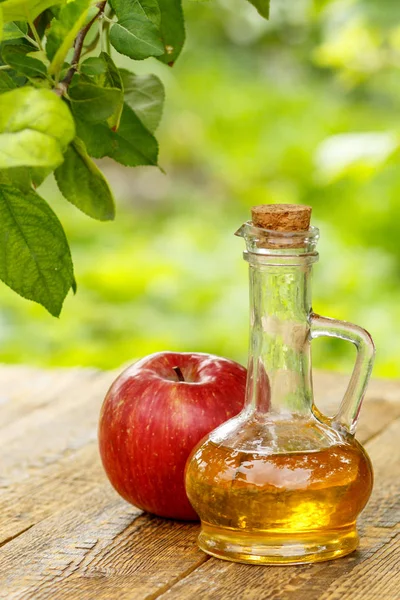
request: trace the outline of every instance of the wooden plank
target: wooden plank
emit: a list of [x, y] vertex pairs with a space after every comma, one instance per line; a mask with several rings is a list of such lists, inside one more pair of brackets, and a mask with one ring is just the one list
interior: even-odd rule
[[[45, 372], [39, 372], [35, 375], [30, 372], [30, 384], [24, 383], [24, 399], [29, 396], [28, 390], [34, 399], [31, 403], [36, 410], [20, 415], [2, 431], [0, 437], [0, 451], [2, 468], [0, 472], [0, 489], [30, 476], [47, 465], [59, 461], [65, 453], [74, 451], [95, 439], [100, 406], [106, 390], [115, 376], [113, 372], [109, 373], [78, 371], [71, 376], [66, 372], [57, 384], [52, 380], [48, 380]], [[359, 440], [364, 441], [381, 430], [394, 418], [400, 414], [400, 404], [385, 401], [384, 407], [380, 401], [372, 399], [366, 402], [362, 414], [359, 431]], [[10, 417], [9, 407], [0, 406], [0, 424]], [[333, 379], [329, 386], [330, 396], [340, 396]], [[45, 393], [43, 387], [52, 382], [51, 391]], [[329, 403], [329, 398], [320, 405], [323, 410]], [[19, 405], [18, 396], [13, 404]]]
[[[384, 430], [386, 426], [400, 415], [400, 382], [392, 380], [372, 379], [365, 398], [357, 428], [357, 439], [363, 444], [372, 437]], [[349, 376], [330, 372], [315, 371], [314, 378], [315, 402], [324, 414], [332, 416], [337, 412], [349, 381]]]
[[[53, 372], [49, 380], [46, 371], [17, 369], [18, 373], [29, 374], [30, 397], [28, 393], [27, 380], [21, 385], [16, 383], [14, 391], [10, 388], [8, 392], [17, 407], [19, 403], [17, 393], [23, 393], [25, 405], [30, 404], [32, 410], [26, 414], [13, 411], [17, 418], [0, 435], [0, 546], [41, 520], [60, 510], [80, 496], [105, 480], [98, 454], [96, 437], [98, 416], [102, 400], [114, 374], [90, 370], [65, 370]], [[0, 423], [6, 407], [6, 415], [11, 416], [10, 407], [0, 406]], [[51, 382], [51, 388], [45, 390]]]
[[[0, 490], [0, 545], [11, 539], [53, 513], [60, 510], [79, 497], [106, 480], [105, 475], [101, 466], [96, 442], [92, 441], [81, 448], [61, 454], [58, 460], [49, 464], [41, 469], [32, 471], [29, 477], [24, 477], [16, 483], [15, 482]], [[387, 419], [390, 414], [384, 402], [372, 402], [367, 406], [372, 409], [371, 415], [376, 418], [370, 420], [368, 435], [373, 435], [377, 429], [381, 428], [380, 414]], [[96, 424], [86, 423], [91, 438], [90, 428]]]
[[242, 565], [211, 559], [159, 598], [163, 600], [192, 599], [235, 600], [239, 597], [244, 600], [375, 600], [380, 597], [389, 600], [399, 600], [400, 572], [399, 566], [400, 544], [400, 447], [398, 443], [400, 435], [400, 419], [398, 419], [366, 446], [373, 462], [376, 476], [373, 494], [360, 520], [361, 545], [359, 550], [348, 557], [327, 563], [279, 568]]
[[374, 437], [380, 433], [392, 422], [397, 418], [400, 417], [400, 403], [393, 403], [386, 400], [382, 400], [368, 399], [364, 404], [358, 424], [356, 438], [363, 444], [365, 444]]
[[[9, 435], [5, 448], [0, 444], [1, 475], [2, 485], [0, 489], [0, 544], [3, 544], [56, 511], [60, 510], [77, 498], [105, 480], [99, 459], [95, 439], [99, 407], [105, 391], [109, 384], [109, 374], [93, 376], [93, 373], [73, 373], [73, 378], [65, 377], [60, 385], [52, 387], [56, 397], [51, 402], [39, 407], [35, 428], [28, 431], [26, 426], [20, 429], [24, 439]], [[392, 404], [378, 401], [371, 401], [366, 404], [365, 415], [365, 432], [361, 429], [361, 441], [380, 431], [395, 414], [400, 412], [400, 403], [395, 411]], [[70, 406], [69, 399], [72, 393], [79, 401], [79, 406]], [[59, 435], [60, 428], [69, 435], [63, 437]], [[66, 414], [60, 407], [70, 407]], [[58, 449], [54, 441], [54, 433], [57, 437]], [[47, 432], [51, 428], [50, 441]], [[39, 371], [39, 380], [43, 373]], [[35, 384], [34, 389], [41, 388]], [[38, 444], [38, 432], [40, 439]]]
[[74, 453], [65, 455], [57, 462], [40, 471], [37, 475], [23, 480], [20, 484], [15, 484], [0, 493], [0, 546], [6, 543], [42, 520], [61, 510], [88, 492], [107, 480], [99, 460], [97, 444], [93, 442]]
[[5, 488], [33, 475], [50, 464], [58, 462], [65, 455], [78, 450], [90, 442], [96, 440], [98, 417], [102, 401], [113, 374], [100, 372], [88, 379], [75, 378], [66, 388], [55, 388], [54, 393], [54, 400], [11, 423], [0, 435], [0, 453], [1, 459], [0, 482], [0, 489]]
[[0, 366], [0, 430], [8, 428], [10, 424], [22, 417], [27, 417], [33, 410], [40, 409], [51, 403], [57, 402], [57, 398], [61, 395], [65, 396], [65, 392], [78, 381], [88, 381], [97, 375], [98, 371], [94, 369], [63, 369], [45, 370], [21, 366]]
[[[337, 406], [344, 394], [345, 389], [349, 382], [350, 374], [346, 374], [329, 371], [319, 371], [314, 371], [314, 388], [317, 401], [332, 402]], [[400, 402], [400, 381], [394, 379], [372, 378], [369, 383], [366, 396], [367, 399], [382, 399], [396, 403]]]
[[[65, 403], [69, 389], [76, 388], [78, 382], [88, 382], [100, 376], [106, 378], [103, 393], [121, 368], [113, 372], [106, 373], [93, 369], [84, 369], [80, 368], [68, 369], [63, 368], [48, 370], [38, 369], [33, 367], [0, 365], [0, 429], [5, 428], [11, 423], [21, 417], [28, 417], [31, 410], [42, 409], [50, 404], [54, 404], [60, 397]], [[314, 386], [317, 403], [323, 409], [333, 413], [339, 404], [348, 381], [348, 376], [334, 373], [316, 371], [314, 378]], [[370, 384], [367, 395], [367, 400], [385, 400], [391, 403], [400, 403], [400, 385], [399, 381], [373, 379]]]
[[167, 588], [180, 576], [188, 573], [207, 559], [196, 547], [197, 526], [175, 522], [146, 515], [118, 498], [108, 485], [102, 485], [78, 500], [63, 511], [44, 521], [0, 549], [0, 599], [53, 599], [56, 594], [57, 600], [65, 598], [76, 599], [140, 599]]
[[[384, 558], [389, 561], [394, 554], [388, 554], [395, 536], [392, 524], [396, 519], [394, 509], [397, 491], [392, 483], [398, 483], [400, 453], [398, 449], [387, 451], [388, 444], [395, 442], [400, 434], [400, 419], [371, 443], [370, 451], [377, 469], [376, 491], [363, 520], [363, 542], [361, 551], [351, 557], [322, 565], [278, 569], [267, 567], [252, 567], [208, 559], [196, 547], [197, 526], [180, 524], [142, 514], [119, 499], [107, 484], [99, 486], [60, 512], [45, 520], [5, 546], [0, 551], [0, 598], [43, 600], [53, 598], [57, 588], [57, 599], [100, 600], [114, 598], [119, 600], [141, 598], [239, 598], [273, 598], [281, 600], [306, 600], [319, 599], [322, 593], [337, 585], [343, 586], [353, 571], [357, 571], [357, 580], [364, 585], [365, 576], [370, 577], [371, 570], [362, 567], [363, 562], [372, 561], [372, 568], [376, 574]], [[385, 584], [385, 594], [392, 584]]]
[[[36, 406], [30, 418], [18, 416], [21, 428], [14, 427], [5, 444], [0, 437], [0, 456], [5, 455], [7, 488], [0, 490], [0, 532], [4, 528], [3, 542], [32, 527], [0, 549], [0, 598], [69, 599], [92, 599], [156, 598], [180, 581], [167, 595], [172, 595], [183, 586], [182, 598], [191, 597], [194, 576], [206, 577], [206, 585], [222, 594], [221, 598], [238, 597], [225, 595], [226, 588], [217, 585], [219, 569], [244, 569], [249, 572], [249, 598], [262, 598], [253, 587], [256, 568], [209, 559], [196, 548], [197, 526], [181, 524], [144, 515], [118, 498], [104, 479], [98, 459], [95, 437], [99, 409], [104, 393], [115, 374], [105, 373], [83, 382], [77, 380], [57, 395], [56, 403]], [[376, 436], [397, 413], [395, 392], [391, 391], [391, 400], [368, 399], [364, 410], [366, 427], [363, 437]], [[363, 553], [377, 546], [376, 554], [382, 547], [382, 525], [376, 527], [376, 514], [385, 523], [393, 522], [391, 495], [378, 498], [373, 520], [363, 541]], [[290, 588], [298, 575], [301, 580], [309, 570], [322, 567], [278, 568]], [[336, 575], [325, 582], [324, 590], [344, 573], [341, 563], [356, 560], [351, 558], [333, 562]], [[339, 395], [334, 383], [329, 388], [335, 400]], [[269, 567], [260, 567], [264, 580]], [[269, 589], [268, 580], [259, 589]]]

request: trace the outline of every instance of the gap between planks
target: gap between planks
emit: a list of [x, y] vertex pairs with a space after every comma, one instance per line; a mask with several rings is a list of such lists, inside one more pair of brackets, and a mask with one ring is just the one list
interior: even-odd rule
[[194, 572], [197, 569], [212, 558], [205, 554], [199, 560], [199, 561], [184, 571], [180, 574], [173, 580], [167, 584], [163, 586], [157, 591], [146, 596], [143, 600], [156, 600], [165, 593], [169, 591], [175, 585], [179, 583]]
[[16, 533], [6, 538], [2, 541], [0, 543], [0, 548], [17, 538], [26, 532], [33, 527], [34, 527], [35, 524], [32, 524], [19, 531]]

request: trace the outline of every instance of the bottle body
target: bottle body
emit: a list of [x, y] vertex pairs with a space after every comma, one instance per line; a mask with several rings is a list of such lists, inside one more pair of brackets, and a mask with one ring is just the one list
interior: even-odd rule
[[[366, 504], [371, 493], [373, 476], [371, 464], [365, 451], [352, 436], [342, 436], [326, 425], [313, 418], [308, 419], [303, 417], [286, 422], [258, 420], [240, 415], [215, 431], [193, 453], [186, 472], [186, 487], [189, 499], [202, 520], [202, 531], [199, 538], [199, 546], [209, 554], [230, 560], [260, 564], [288, 564], [326, 560], [347, 554], [357, 547], [356, 519]], [[279, 445], [283, 451], [277, 451]]]

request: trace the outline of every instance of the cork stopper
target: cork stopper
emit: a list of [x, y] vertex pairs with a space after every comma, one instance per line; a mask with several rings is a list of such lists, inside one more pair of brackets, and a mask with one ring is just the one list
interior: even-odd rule
[[257, 233], [257, 238], [253, 240], [257, 248], [266, 249], [277, 249], [306, 248], [309, 243], [309, 238], [310, 224], [312, 208], [304, 205], [278, 204], [272, 205], [261, 205], [252, 207], [252, 225], [263, 230]]
[[286, 204], [275, 204], [273, 205], [261, 205], [252, 207], [252, 221], [254, 226], [265, 229], [276, 231], [288, 232], [305, 231], [309, 230], [312, 210], [311, 206]]

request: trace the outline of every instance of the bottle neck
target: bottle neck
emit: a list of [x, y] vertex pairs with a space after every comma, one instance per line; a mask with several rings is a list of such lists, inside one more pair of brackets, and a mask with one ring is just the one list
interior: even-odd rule
[[282, 415], [295, 413], [304, 415], [310, 412], [313, 398], [311, 372], [310, 316], [311, 312], [311, 261], [300, 257], [296, 261], [269, 262], [262, 256], [249, 255], [250, 269], [250, 340], [246, 405], [249, 410], [261, 413], [273, 413]]

